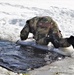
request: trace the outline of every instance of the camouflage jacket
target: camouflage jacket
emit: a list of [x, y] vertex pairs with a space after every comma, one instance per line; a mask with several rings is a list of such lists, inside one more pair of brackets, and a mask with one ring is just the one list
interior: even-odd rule
[[[46, 40], [47, 37], [49, 37], [50, 38], [51, 37], [52, 38], [52, 35], [54, 35], [55, 34], [55, 36], [53, 36], [53, 37], [57, 37], [55, 39], [59, 39], [59, 38], [62, 38], [62, 35], [61, 32], [59, 30], [57, 23], [51, 17], [48, 16], [38, 17], [39, 16], [32, 18], [26, 21], [26, 24], [22, 30], [20, 34], [21, 39], [24, 40], [27, 39], [29, 32], [33, 33], [35, 41], [35, 39], [38, 44], [47, 45], [48, 44], [48, 42], [51, 42], [51, 40], [50, 41]], [[52, 40], [53, 40], [53, 39]]]

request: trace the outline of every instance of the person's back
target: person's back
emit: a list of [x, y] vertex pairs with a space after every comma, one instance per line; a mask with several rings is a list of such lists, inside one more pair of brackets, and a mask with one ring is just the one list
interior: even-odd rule
[[[39, 17], [39, 19], [37, 23], [36, 33], [35, 34], [35, 38], [37, 43], [43, 45], [47, 45], [50, 41], [51, 43], [51, 40], [57, 39], [58, 41], [61, 37], [62, 39], [62, 35], [59, 30], [58, 26], [54, 20], [50, 17], [46, 16], [42, 17]], [[50, 37], [50, 39], [46, 41], [47, 36], [49, 39]], [[55, 36], [52, 36], [53, 35]], [[53, 39], [53, 37], [54, 37], [54, 38]], [[54, 43], [54, 42], [53, 41], [53, 43]]]

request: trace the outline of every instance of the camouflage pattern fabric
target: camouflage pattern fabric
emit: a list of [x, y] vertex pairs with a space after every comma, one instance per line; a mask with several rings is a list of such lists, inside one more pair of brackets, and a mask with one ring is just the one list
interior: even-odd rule
[[[22, 40], [26, 40], [30, 31], [32, 34], [33, 32], [34, 38], [35, 39], [37, 44], [46, 45], [50, 42], [51, 42], [54, 44], [56, 43], [53, 41], [53, 43], [51, 40], [60, 40], [58, 39], [62, 38], [62, 35], [59, 29], [57, 24], [51, 17], [47, 16], [42, 16], [44, 17], [35, 17], [28, 20], [27, 20], [26, 24], [22, 30], [21, 31], [20, 36]], [[46, 39], [48, 36], [49, 40]], [[54, 36], [53, 37], [53, 35], [54, 35]]]

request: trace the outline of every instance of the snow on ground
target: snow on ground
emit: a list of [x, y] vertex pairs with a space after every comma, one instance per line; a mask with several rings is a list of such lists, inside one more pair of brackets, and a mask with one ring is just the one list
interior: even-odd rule
[[50, 5], [48, 9], [32, 6], [30, 7], [31, 6], [26, 6], [26, 2], [24, 5], [24, 3], [20, 4], [20, 2], [16, 3], [10, 2], [10, 1], [8, 2], [1, 2], [0, 5], [0, 39], [3, 39], [12, 41], [16, 41], [21, 38], [19, 38], [20, 32], [20, 30], [24, 27], [26, 20], [31, 18], [35, 16], [50, 16], [56, 21], [58, 25], [60, 30], [61, 30], [64, 37], [69, 37], [70, 35], [74, 35], [74, 10], [71, 9], [70, 11], [70, 9], [62, 8], [51, 6]]
[[38, 69], [32, 70], [34, 71], [29, 72], [30, 75], [74, 75], [74, 59], [70, 58], [66, 58], [63, 60], [57, 61], [48, 65], [45, 66]]
[[[15, 0], [17, 1], [13, 0], [0, 0], [0, 39], [3, 39], [11, 41], [16, 41], [20, 39], [20, 32], [23, 27], [24, 27], [26, 20], [31, 18], [35, 16], [51, 16], [57, 23], [64, 37], [69, 37], [70, 35], [74, 35], [74, 1], [72, 0], [68, 1], [70, 0], [55, 0], [57, 1], [53, 0]], [[73, 64], [74, 60], [74, 59], [67, 58], [64, 60], [62, 60], [58, 62], [58, 61], [56, 62], [39, 69], [35, 70], [31, 72], [30, 71], [30, 75], [44, 75], [42, 74], [46, 75], [44, 74], [50, 75], [48, 74], [55, 75], [73, 75], [74, 73], [74, 67], [73, 69], [74, 63]], [[1, 68], [0, 73], [2, 75], [6, 75], [10, 73], [6, 73], [6, 71]], [[16, 74], [9, 74], [12, 75], [18, 75]], [[68, 66], [69, 64], [69, 68]], [[64, 66], [64, 70], [63, 68]], [[10, 72], [9, 70], [8, 72]]]

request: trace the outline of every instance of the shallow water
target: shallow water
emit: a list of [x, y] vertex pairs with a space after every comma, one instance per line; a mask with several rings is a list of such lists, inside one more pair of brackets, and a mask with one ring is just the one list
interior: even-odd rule
[[9, 70], [20, 73], [26, 72], [30, 70], [34, 70], [33, 69], [41, 67], [47, 64], [48, 63], [55, 62], [53, 61], [58, 60], [58, 57], [64, 57], [60, 55], [59, 55], [56, 53], [49, 53], [51, 52], [48, 53], [44, 51], [42, 51], [38, 49], [38, 50], [31, 47], [27, 46], [24, 47], [8, 41], [0, 41], [0, 66], [1, 66]]

